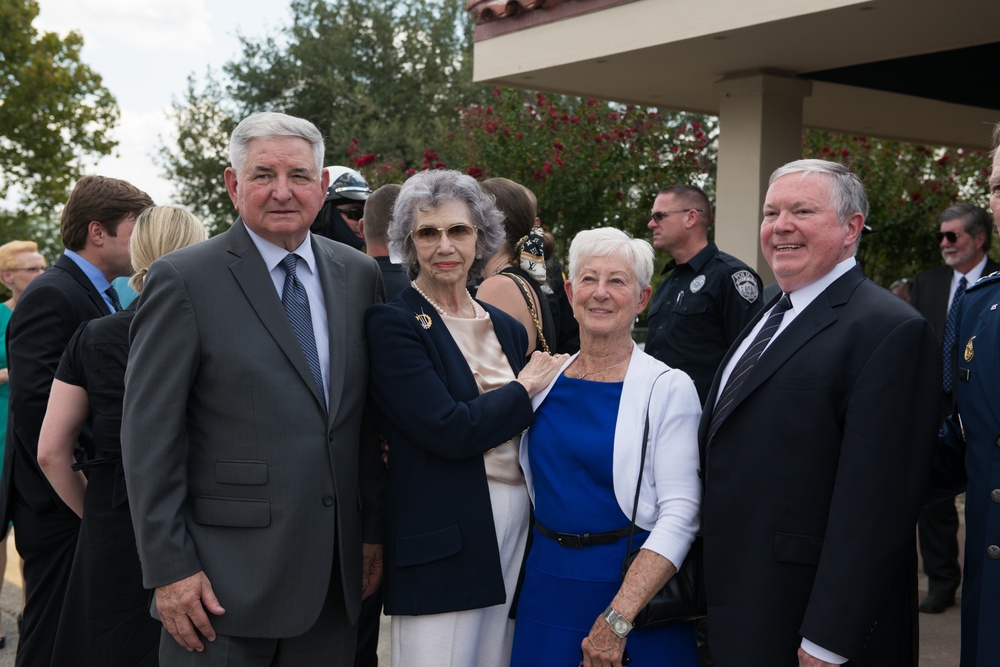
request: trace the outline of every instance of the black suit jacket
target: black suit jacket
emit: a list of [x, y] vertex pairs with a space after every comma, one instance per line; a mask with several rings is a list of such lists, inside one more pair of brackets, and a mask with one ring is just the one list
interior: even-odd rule
[[[371, 306], [366, 313], [371, 361], [371, 393], [382, 414], [380, 429], [390, 445], [389, 481], [386, 494], [385, 611], [389, 614], [432, 614], [484, 607], [503, 603], [506, 597], [483, 454], [526, 429], [533, 419], [530, 399], [521, 384], [514, 382], [480, 396], [474, 375], [437, 311], [412, 288], [407, 288], [389, 304]], [[506, 314], [480, 301], [490, 315], [497, 337], [515, 374], [524, 366], [527, 337], [523, 326]], [[415, 317], [422, 313], [431, 319], [425, 330]]]
[[[31, 282], [20, 298], [9, 323], [7, 342], [10, 377], [10, 413], [7, 446], [4, 458], [0, 516], [5, 525], [10, 518], [11, 494], [15, 491], [25, 503], [37, 512], [60, 510], [70, 511], [51, 487], [37, 463], [38, 439], [56, 369], [68, 342], [81, 323], [110, 313], [108, 306], [93, 284], [73, 260], [63, 254], [50, 269]], [[88, 451], [93, 450], [88, 428], [80, 436], [80, 444]]]
[[[796, 651], [802, 637], [850, 659], [850, 665], [902, 665], [915, 663], [915, 566], [914, 527], [929, 473], [936, 435], [941, 379], [940, 349], [930, 325], [906, 304], [866, 278], [859, 265], [834, 282], [786, 327], [754, 366], [734, 400], [736, 404], [709, 444], [706, 437], [719, 389], [718, 374], [710, 392], [698, 434], [705, 459], [705, 496], [704, 500], [705, 568], [713, 656], [721, 667], [796, 667]], [[738, 342], [721, 363], [724, 369]]]

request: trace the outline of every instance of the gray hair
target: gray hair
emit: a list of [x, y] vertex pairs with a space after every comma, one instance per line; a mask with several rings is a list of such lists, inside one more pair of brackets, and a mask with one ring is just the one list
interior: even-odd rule
[[788, 163], [774, 171], [769, 180], [769, 185], [773, 184], [778, 178], [795, 173], [825, 175], [831, 179], [831, 196], [841, 225], [845, 224], [850, 215], [860, 212], [867, 219], [869, 212], [869, 204], [864, 186], [858, 176], [840, 163], [815, 159], [803, 159]]
[[958, 219], [962, 220], [963, 230], [973, 238], [980, 233], [984, 234], [983, 252], [989, 251], [993, 229], [993, 221], [989, 213], [979, 206], [969, 203], [961, 202], [946, 208], [938, 217], [939, 224]]
[[243, 119], [231, 133], [229, 150], [231, 166], [240, 175], [248, 155], [250, 142], [255, 139], [266, 137], [295, 137], [304, 139], [310, 144], [317, 173], [322, 173], [325, 147], [322, 135], [313, 123], [307, 120], [281, 113], [271, 112], [259, 112], [251, 115]]
[[490, 258], [501, 248], [505, 238], [503, 213], [497, 208], [494, 197], [485, 192], [474, 178], [453, 170], [430, 170], [419, 172], [412, 176], [402, 185], [393, 208], [393, 214], [388, 231], [390, 252], [399, 257], [411, 280], [416, 278], [420, 269], [414, 244], [410, 235], [415, 226], [417, 213], [434, 209], [449, 201], [458, 201], [466, 205], [469, 215], [469, 222], [477, 228], [476, 243], [476, 256], [470, 270], [473, 275], [478, 275], [484, 263], [484, 258]]
[[569, 250], [569, 280], [574, 281], [580, 268], [589, 258], [610, 256], [622, 260], [632, 271], [637, 282], [639, 291], [650, 284], [654, 266], [654, 252], [650, 243], [642, 239], [636, 239], [620, 229], [609, 227], [581, 231], [574, 237]]

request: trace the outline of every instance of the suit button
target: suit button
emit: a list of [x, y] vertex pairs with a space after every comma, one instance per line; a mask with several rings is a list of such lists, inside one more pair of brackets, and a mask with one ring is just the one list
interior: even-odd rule
[[334, 498], [331, 496], [324, 496], [323, 501], [324, 506], [331, 507], [334, 503]]
[[991, 498], [993, 502], [1000, 503], [1000, 489], [994, 489], [991, 493]]
[[995, 560], [1000, 559], [1000, 546], [994, 545], [990, 545], [987, 549], [987, 554], [990, 558]]

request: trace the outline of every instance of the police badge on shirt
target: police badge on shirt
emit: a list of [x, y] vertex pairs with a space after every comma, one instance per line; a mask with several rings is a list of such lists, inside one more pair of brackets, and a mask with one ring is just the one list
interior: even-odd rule
[[752, 272], [748, 270], [741, 270], [731, 275], [731, 277], [740, 296], [750, 303], [755, 302], [759, 296], [759, 291], [757, 283]]

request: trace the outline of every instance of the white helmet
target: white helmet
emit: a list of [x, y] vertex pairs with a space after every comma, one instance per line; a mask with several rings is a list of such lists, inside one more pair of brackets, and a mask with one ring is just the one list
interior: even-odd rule
[[344, 166], [332, 166], [327, 167], [330, 177], [330, 183], [326, 197], [327, 202], [339, 200], [361, 202], [365, 201], [372, 192], [363, 176], [355, 170]]

